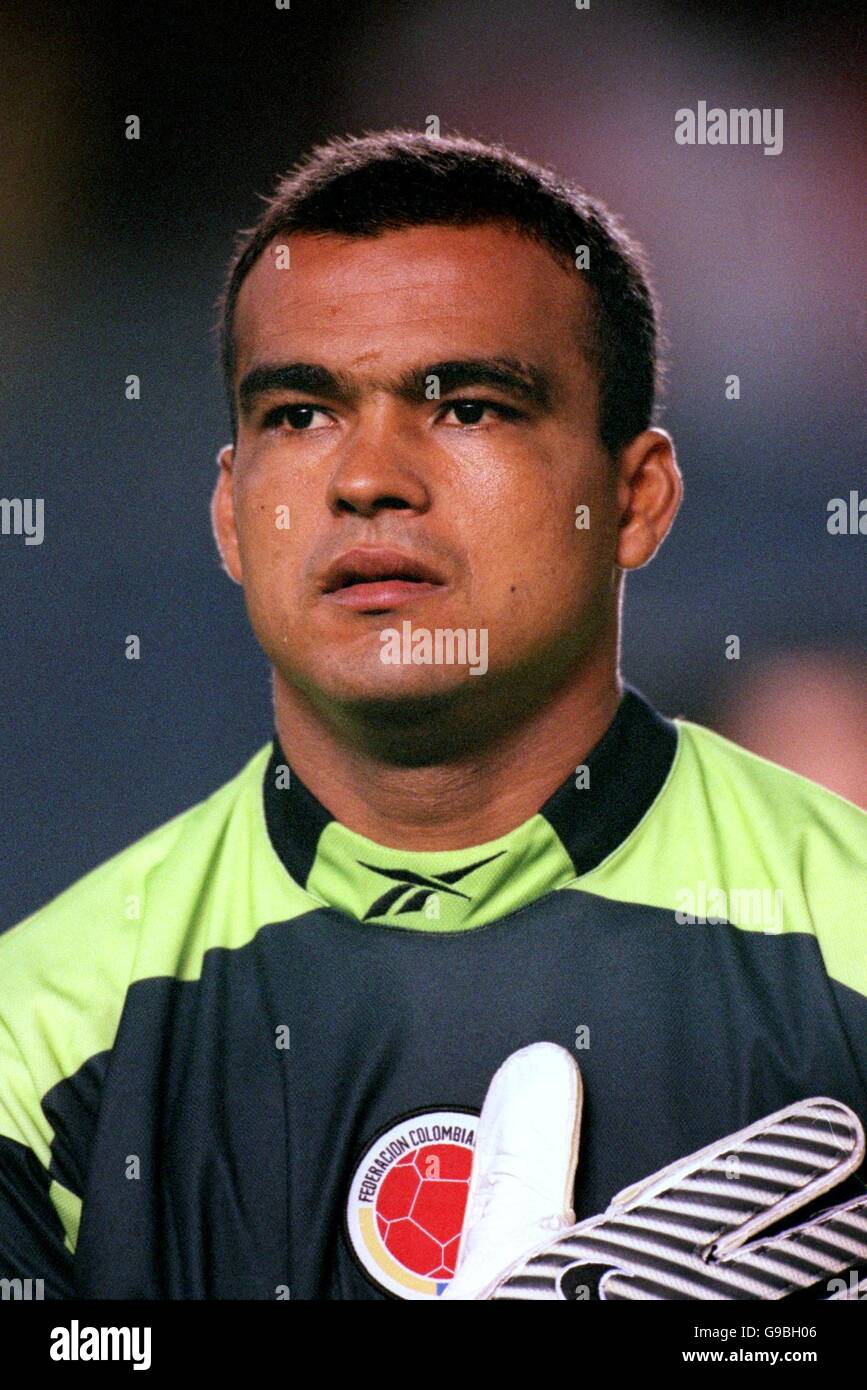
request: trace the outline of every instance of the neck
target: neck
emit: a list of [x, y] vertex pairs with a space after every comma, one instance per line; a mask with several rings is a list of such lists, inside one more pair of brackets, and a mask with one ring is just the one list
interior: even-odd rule
[[[380, 844], [404, 850], [458, 849], [484, 843], [505, 834], [531, 817], [586, 757], [606, 732], [617, 710], [621, 695], [614, 652], [584, 666], [520, 722], [509, 721], [502, 710], [490, 712], [475, 725], [468, 739], [466, 725], [456, 739], [442, 741], [441, 750], [408, 761], [398, 748], [382, 744], [382, 718], [378, 718], [375, 733], [351, 717], [330, 716], [275, 672], [274, 689], [276, 732], [291, 766], [306, 787], [342, 825]], [[526, 708], [512, 695], [510, 708]]]

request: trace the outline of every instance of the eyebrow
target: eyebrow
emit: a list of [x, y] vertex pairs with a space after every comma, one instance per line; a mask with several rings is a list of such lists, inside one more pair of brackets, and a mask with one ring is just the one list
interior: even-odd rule
[[[451, 359], [409, 369], [385, 387], [403, 400], [413, 404], [425, 403], [431, 378], [437, 378], [439, 396], [450, 394], [457, 389], [478, 386], [493, 387], [510, 393], [541, 411], [551, 409], [552, 384], [548, 374], [531, 364], [510, 357], [494, 356]], [[348, 374], [332, 371], [318, 363], [261, 364], [245, 374], [238, 387], [239, 406], [243, 416], [249, 416], [259, 398], [268, 392], [287, 391], [310, 394], [342, 404], [353, 403], [360, 393], [357, 385]]]

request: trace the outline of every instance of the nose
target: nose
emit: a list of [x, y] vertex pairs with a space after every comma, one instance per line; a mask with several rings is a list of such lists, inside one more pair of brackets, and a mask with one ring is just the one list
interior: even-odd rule
[[424, 446], [416, 431], [411, 431], [387, 407], [364, 421], [359, 419], [343, 443], [339, 460], [329, 481], [327, 505], [335, 513], [350, 512], [369, 517], [384, 509], [426, 511], [431, 504], [430, 481], [419, 466], [421, 452]]

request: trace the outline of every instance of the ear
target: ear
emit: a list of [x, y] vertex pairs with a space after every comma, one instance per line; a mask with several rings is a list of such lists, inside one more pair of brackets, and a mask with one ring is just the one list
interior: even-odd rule
[[217, 455], [219, 471], [211, 502], [211, 517], [214, 536], [225, 570], [236, 583], [242, 583], [242, 570], [235, 517], [233, 491], [234, 445], [225, 445]]
[[666, 431], [651, 427], [635, 437], [621, 452], [618, 465], [618, 501], [620, 516], [616, 563], [623, 570], [637, 569], [651, 561], [668, 533], [682, 501], [683, 485], [671, 437]]

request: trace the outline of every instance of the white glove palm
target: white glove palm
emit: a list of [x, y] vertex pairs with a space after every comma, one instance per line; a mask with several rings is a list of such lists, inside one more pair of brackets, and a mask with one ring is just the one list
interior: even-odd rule
[[458, 1268], [442, 1299], [474, 1299], [521, 1255], [575, 1222], [571, 1204], [577, 1160], [583, 1095], [581, 1072], [566, 1049], [550, 1043], [536, 1043], [511, 1054], [498, 1070], [489, 1086], [477, 1129], [470, 1186], [463, 1226]]

